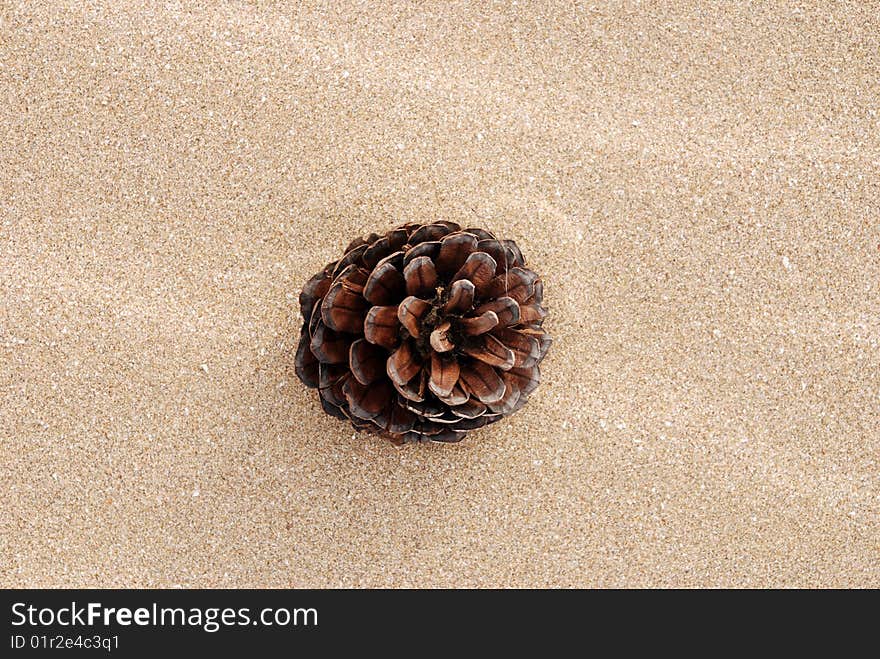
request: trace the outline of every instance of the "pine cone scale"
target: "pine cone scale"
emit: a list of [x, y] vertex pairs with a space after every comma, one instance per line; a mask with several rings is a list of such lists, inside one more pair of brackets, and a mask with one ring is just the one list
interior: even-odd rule
[[363, 297], [374, 306], [384, 306], [400, 299], [400, 294], [405, 288], [404, 278], [400, 271], [391, 262], [387, 261], [376, 267], [369, 276], [363, 289]]
[[398, 343], [400, 323], [398, 317], [398, 309], [393, 306], [374, 306], [367, 313], [363, 326], [366, 340], [372, 343], [392, 350]]
[[436, 289], [438, 280], [437, 272], [433, 262], [428, 256], [421, 256], [412, 260], [405, 266], [403, 275], [405, 280], [406, 292], [410, 296], [428, 295]]
[[387, 351], [376, 345], [370, 343], [365, 338], [361, 338], [351, 344], [349, 358], [349, 365], [353, 376], [363, 385], [368, 386], [383, 376], [386, 371]]

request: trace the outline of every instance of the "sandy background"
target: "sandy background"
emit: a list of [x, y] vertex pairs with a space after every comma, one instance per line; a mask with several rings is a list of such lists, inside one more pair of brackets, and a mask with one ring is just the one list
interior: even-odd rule
[[[405, 3], [366, 12], [360, 5], [256, 2], [0, 3], [0, 586], [880, 586], [880, 4], [867, 2], [685, 3]], [[440, 217], [482, 224], [520, 242], [530, 264], [544, 276], [554, 347], [544, 364], [544, 383], [524, 411], [453, 446], [395, 448], [328, 417], [293, 374], [299, 286], [356, 235], [402, 222]]]

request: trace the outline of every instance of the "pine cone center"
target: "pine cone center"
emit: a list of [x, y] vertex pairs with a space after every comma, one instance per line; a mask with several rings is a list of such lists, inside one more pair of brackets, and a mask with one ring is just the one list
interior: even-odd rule
[[415, 339], [415, 346], [421, 358], [430, 358], [431, 352], [450, 352], [455, 356], [460, 355], [466, 339], [457, 316], [446, 312], [444, 308], [449, 300], [448, 287], [438, 286], [433, 297], [429, 300], [430, 308], [420, 320], [418, 326], [418, 333]]

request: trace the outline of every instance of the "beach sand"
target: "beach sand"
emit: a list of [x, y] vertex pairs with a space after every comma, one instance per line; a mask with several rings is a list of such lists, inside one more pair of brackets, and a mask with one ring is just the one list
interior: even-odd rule
[[[382, 3], [367, 12], [360, 4], [61, 2], [43, 0], [0, 7], [0, 585], [10, 587], [841, 586], [880, 586], [880, 7], [870, 2], [684, 3]], [[396, 447], [329, 417], [293, 373], [301, 285], [358, 234], [437, 217], [482, 225], [517, 241], [544, 281], [554, 345], [543, 366], [543, 383], [524, 410], [453, 445]]]

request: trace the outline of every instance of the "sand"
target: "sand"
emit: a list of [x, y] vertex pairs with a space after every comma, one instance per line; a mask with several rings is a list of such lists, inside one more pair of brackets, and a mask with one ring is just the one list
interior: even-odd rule
[[[0, 17], [0, 586], [374, 587], [483, 586], [880, 586], [880, 4], [867, 2], [683, 3], [380, 3], [219, 3], [57, 2], [4, 2]], [[543, 279], [555, 344], [543, 365], [544, 381], [525, 410], [454, 445], [397, 447], [329, 418], [293, 373], [300, 285], [358, 234], [436, 217], [480, 224], [517, 241]]]

